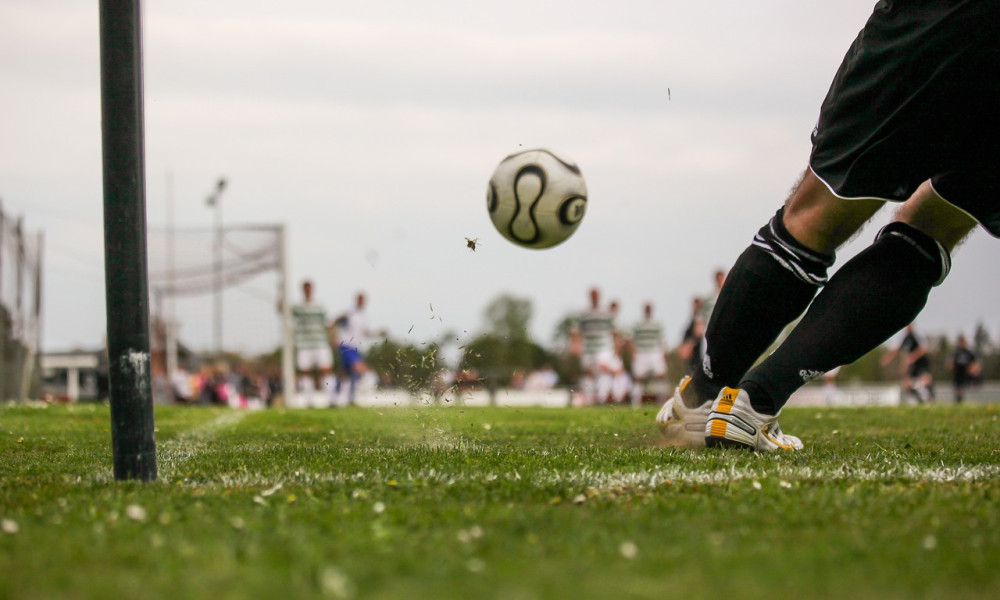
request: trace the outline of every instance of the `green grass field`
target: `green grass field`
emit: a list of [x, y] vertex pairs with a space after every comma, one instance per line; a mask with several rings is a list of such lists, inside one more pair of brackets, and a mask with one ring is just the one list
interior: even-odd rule
[[661, 447], [652, 409], [409, 408], [247, 412], [209, 409], [157, 408], [158, 481], [150, 484], [113, 482], [108, 407], [89, 405], [36, 407], [0, 407], [0, 599], [43, 598], [492, 598], [516, 600], [562, 598], [1000, 598], [1000, 411], [991, 406], [786, 410], [782, 428], [803, 438], [807, 449], [795, 454], [764, 455], [730, 450], [685, 451]]

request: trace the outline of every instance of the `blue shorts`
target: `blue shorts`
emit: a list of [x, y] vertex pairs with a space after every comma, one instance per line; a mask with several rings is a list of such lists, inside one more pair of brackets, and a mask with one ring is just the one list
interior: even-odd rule
[[363, 361], [359, 348], [342, 343], [339, 346], [339, 353], [343, 370], [348, 371], [353, 371], [355, 366]]

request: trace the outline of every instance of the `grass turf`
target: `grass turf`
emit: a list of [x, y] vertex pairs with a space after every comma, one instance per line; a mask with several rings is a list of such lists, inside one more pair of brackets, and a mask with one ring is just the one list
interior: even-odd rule
[[496, 598], [500, 599], [717, 597], [900, 598], [996, 598], [1000, 592], [1000, 412], [991, 406], [785, 410], [782, 428], [804, 438], [804, 452], [761, 455], [733, 450], [687, 451], [661, 447], [652, 409], [499, 409], [448, 407], [248, 412], [167, 407], [156, 409], [159, 480], [151, 484], [113, 482], [107, 406], [11, 406], [0, 407], [0, 598]]

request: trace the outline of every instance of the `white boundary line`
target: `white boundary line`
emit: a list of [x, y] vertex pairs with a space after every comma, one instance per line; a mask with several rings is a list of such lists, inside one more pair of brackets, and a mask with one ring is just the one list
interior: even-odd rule
[[287, 484], [300, 485], [331, 484], [380, 484], [391, 485], [412, 481], [448, 486], [460, 483], [488, 484], [497, 480], [534, 482], [538, 487], [561, 486], [576, 488], [615, 488], [626, 487], [649, 488], [678, 483], [717, 484], [731, 482], [750, 481], [756, 485], [771, 482], [786, 487], [809, 481], [905, 482], [934, 483], [988, 481], [1000, 479], [1000, 465], [982, 465], [966, 467], [920, 467], [908, 464], [886, 465], [882, 470], [863, 463], [855, 467], [846, 465], [832, 470], [798, 466], [772, 466], [767, 468], [739, 467], [705, 470], [667, 468], [634, 472], [601, 472], [584, 468], [566, 472], [547, 469], [525, 477], [517, 472], [471, 474], [431, 469], [392, 475], [377, 471], [314, 473], [301, 469], [282, 475], [264, 475], [252, 473], [225, 474], [212, 481], [190, 481], [190, 485], [200, 487], [249, 487], [272, 488]]
[[173, 438], [157, 444], [157, 450], [160, 478], [169, 480], [169, 473], [176, 470], [178, 466], [198, 456], [208, 442], [222, 431], [235, 426], [247, 416], [250, 412], [242, 410], [224, 410], [215, 419], [198, 425], [184, 432]]

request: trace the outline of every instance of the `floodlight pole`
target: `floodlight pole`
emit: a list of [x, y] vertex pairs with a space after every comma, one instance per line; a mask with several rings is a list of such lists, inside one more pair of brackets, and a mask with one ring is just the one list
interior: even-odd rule
[[104, 202], [106, 306], [114, 476], [116, 480], [138, 479], [144, 481], [156, 480], [157, 473], [150, 365], [149, 310], [145, 202], [143, 91], [140, 0], [99, 0], [102, 125], [103, 192]]
[[220, 178], [216, 184], [216, 188], [206, 200], [207, 206], [215, 208], [214, 238], [214, 280], [213, 284], [214, 292], [214, 350], [217, 358], [221, 358], [222, 346], [222, 321], [223, 317], [222, 296], [222, 276], [224, 241], [224, 231], [222, 225], [222, 210], [221, 197], [226, 185], [226, 178]]
[[166, 184], [166, 243], [167, 281], [166, 286], [167, 306], [165, 320], [165, 353], [166, 371], [168, 379], [171, 383], [171, 390], [175, 373], [178, 368], [178, 357], [176, 333], [176, 305], [174, 295], [174, 261], [175, 257], [174, 244], [175, 240], [174, 217], [174, 196], [173, 175], [168, 170]]

